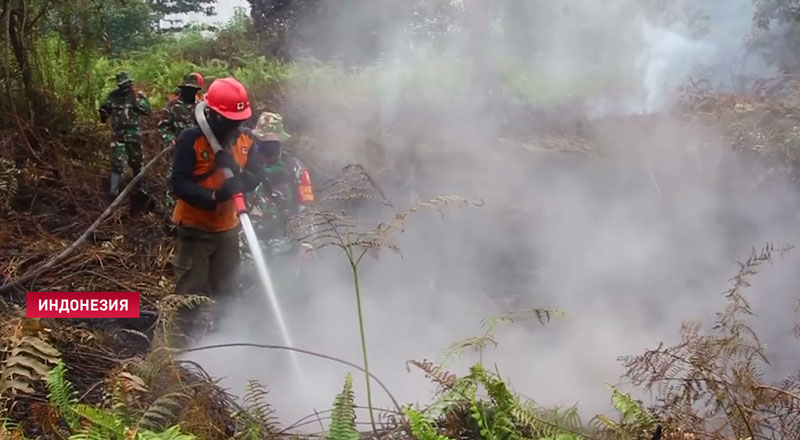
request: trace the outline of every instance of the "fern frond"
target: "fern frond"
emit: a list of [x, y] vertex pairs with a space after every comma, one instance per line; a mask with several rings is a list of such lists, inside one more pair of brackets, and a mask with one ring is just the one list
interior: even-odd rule
[[348, 372], [342, 392], [337, 395], [334, 401], [330, 427], [325, 437], [325, 440], [359, 440], [359, 435], [355, 423], [356, 418], [354, 408], [354, 396], [352, 388], [352, 375]]
[[638, 429], [643, 429], [647, 430], [655, 428], [655, 420], [649, 413], [642, 408], [640, 403], [634, 399], [627, 393], [623, 393], [614, 387], [609, 385], [612, 392], [612, 400], [614, 408], [621, 414], [623, 423], [627, 425], [636, 427]]
[[142, 431], [138, 433], [138, 440], [196, 440], [197, 437], [191, 434], [182, 433], [179, 425], [175, 425], [161, 432]]
[[443, 390], [451, 389], [457, 380], [458, 379], [456, 375], [437, 366], [432, 362], [431, 362], [426, 359], [422, 361], [410, 360], [406, 363], [413, 365], [421, 370], [425, 373], [425, 377], [431, 379], [442, 387]]
[[93, 440], [97, 439], [110, 440], [121, 440], [126, 439], [129, 429], [122, 420], [121, 420], [112, 413], [84, 404], [78, 404], [73, 407], [77, 414], [88, 421], [88, 426], [82, 429], [80, 433], [70, 437], [70, 440]]
[[52, 365], [58, 362], [60, 355], [59, 351], [46, 342], [39, 338], [31, 336], [20, 336], [18, 332], [13, 332], [4, 339], [4, 352], [3, 360], [0, 364], [0, 396], [9, 393], [13, 396], [34, 393], [34, 384], [40, 380], [46, 380]]
[[23, 427], [20, 423], [14, 421], [2, 415], [0, 418], [0, 439], [7, 440], [5, 439], [14, 440], [26, 440]]
[[146, 393], [148, 389], [142, 378], [124, 371], [116, 375], [113, 380], [112, 403], [112, 412], [121, 419], [127, 421], [132, 419], [137, 411], [135, 404], [141, 394]]
[[409, 407], [407, 407], [402, 410], [408, 419], [412, 435], [418, 440], [451, 440], [450, 438], [437, 433], [433, 427], [431, 421], [426, 418], [423, 414], [418, 411], [414, 410]]
[[320, 201], [338, 201], [367, 200], [376, 201], [390, 207], [391, 204], [381, 189], [374, 180], [367, 172], [363, 166], [359, 164], [349, 164], [343, 168], [343, 170], [338, 178], [328, 182], [319, 189], [320, 197]]
[[269, 391], [264, 385], [255, 380], [248, 380], [246, 387], [246, 391], [243, 400], [247, 411], [250, 416], [259, 426], [259, 431], [263, 430], [266, 432], [277, 432], [276, 418], [273, 416], [274, 411], [269, 403], [267, 402], [266, 397]]
[[182, 406], [182, 401], [188, 398], [184, 393], [178, 392], [163, 395], [152, 404], [148, 408], [143, 414], [136, 425], [142, 429], [153, 430], [158, 430], [163, 428], [171, 420], [177, 417], [177, 415]]
[[155, 339], [168, 346], [168, 339], [173, 333], [176, 318], [182, 309], [193, 309], [202, 305], [212, 303], [212, 299], [208, 297], [199, 295], [181, 295], [173, 294], [165, 297], [159, 302], [158, 307], [157, 329], [160, 334]]
[[49, 393], [48, 397], [51, 404], [65, 421], [70, 429], [74, 431], [79, 427], [80, 423], [79, 416], [75, 413], [74, 408], [78, 402], [77, 395], [73, 388], [72, 384], [66, 379], [66, 367], [63, 361], [59, 360], [56, 366], [49, 371], [47, 384]]

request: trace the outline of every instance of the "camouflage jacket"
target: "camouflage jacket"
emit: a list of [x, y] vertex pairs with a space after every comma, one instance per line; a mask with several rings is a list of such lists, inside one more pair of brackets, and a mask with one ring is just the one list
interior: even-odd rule
[[163, 140], [167, 143], [173, 142], [184, 129], [197, 125], [194, 113], [197, 102], [190, 104], [183, 101], [178, 97], [173, 97], [164, 107], [161, 118], [158, 124], [159, 132]]
[[99, 110], [103, 123], [110, 116], [113, 131], [117, 135], [129, 132], [138, 132], [140, 116], [149, 114], [152, 110], [148, 99], [144, 93], [136, 91], [124, 92], [118, 89], [116, 89], [109, 94]]
[[298, 194], [300, 183], [300, 177], [305, 167], [295, 158], [284, 154], [275, 164], [268, 166], [265, 170], [269, 185], [260, 185], [250, 196], [249, 205], [257, 209], [257, 223], [256, 228], [262, 238], [269, 239], [284, 235], [285, 231], [285, 223], [288, 217], [295, 215], [301, 211], [304, 205], [298, 200]]

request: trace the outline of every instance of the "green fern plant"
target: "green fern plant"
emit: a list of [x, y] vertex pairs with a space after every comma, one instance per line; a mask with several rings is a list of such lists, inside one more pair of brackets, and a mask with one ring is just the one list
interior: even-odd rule
[[48, 392], [48, 397], [51, 405], [66, 423], [70, 430], [76, 430], [80, 424], [80, 417], [75, 413], [74, 408], [78, 403], [77, 395], [73, 388], [71, 383], [66, 379], [66, 365], [60, 359], [56, 366], [49, 372], [47, 380]]
[[[426, 412], [441, 416], [452, 410], [458, 413], [463, 408], [480, 436], [483, 440], [526, 440], [530, 439], [543, 440], [576, 440], [584, 438], [589, 439], [578, 415], [577, 408], [573, 407], [566, 410], [541, 408], [532, 401], [522, 399], [511, 391], [503, 380], [497, 374], [486, 371], [480, 363], [471, 367], [469, 375], [454, 380], [449, 376], [443, 393], [432, 405], [426, 408]], [[486, 390], [488, 399], [479, 398], [477, 392], [479, 387]], [[428, 366], [422, 369], [432, 369]]]
[[[180, 427], [172, 426], [162, 431], [158, 431], [181, 405], [180, 401], [187, 396], [179, 393], [173, 393], [162, 396], [152, 404], [134, 421], [119, 416], [133, 413], [130, 407], [123, 410], [124, 402], [116, 399], [114, 407], [111, 411], [85, 404], [79, 403], [72, 385], [65, 376], [66, 370], [65, 364], [59, 360], [58, 364], [50, 371], [47, 382], [51, 404], [66, 423], [72, 433], [68, 440], [194, 440], [194, 436], [180, 432]], [[83, 419], [87, 423], [80, 423]]]
[[158, 432], [142, 429], [136, 426], [130, 426], [111, 412], [85, 404], [79, 404], [74, 407], [75, 412], [88, 422], [88, 426], [84, 427], [77, 433], [70, 436], [68, 440], [195, 440], [196, 436], [181, 432], [179, 425], [174, 425], [163, 431]]
[[437, 433], [432, 425], [432, 422], [422, 413], [409, 407], [403, 409], [403, 414], [407, 417], [412, 435], [418, 440], [452, 440], [448, 437]]
[[235, 419], [245, 426], [237, 433], [236, 439], [245, 439], [258, 440], [274, 434], [278, 431], [273, 409], [266, 399], [268, 392], [267, 388], [256, 380], [249, 380], [246, 385], [246, 389], [243, 401], [245, 407], [244, 411], [234, 414]]
[[471, 368], [471, 377], [485, 388], [498, 412], [495, 416], [500, 419], [492, 425], [502, 435], [513, 435], [507, 438], [516, 438], [524, 432], [538, 438], [547, 438], [559, 436], [577, 440], [581, 435], [584, 429], [578, 416], [577, 409], [573, 408], [564, 412], [557, 410], [546, 410], [538, 408], [534, 403], [530, 401], [523, 403], [519, 397], [511, 392], [503, 380], [496, 374], [487, 372], [479, 363]]
[[609, 432], [621, 437], [634, 437], [643, 432], [652, 432], [657, 427], [657, 423], [653, 415], [643, 408], [640, 403], [634, 399], [627, 393], [623, 393], [615, 387], [608, 385], [612, 393], [612, 402], [615, 409], [620, 415], [620, 422], [614, 421], [602, 415], [595, 416], [594, 423]]
[[343, 390], [336, 396], [334, 400], [330, 426], [324, 440], [359, 440], [359, 435], [355, 423], [354, 396], [352, 388], [352, 375], [348, 372], [345, 382]]

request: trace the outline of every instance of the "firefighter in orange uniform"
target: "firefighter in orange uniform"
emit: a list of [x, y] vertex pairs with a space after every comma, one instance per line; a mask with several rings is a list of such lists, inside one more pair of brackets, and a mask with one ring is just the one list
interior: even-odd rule
[[[249, 154], [253, 142], [251, 137], [240, 130], [240, 125], [252, 115], [246, 88], [232, 77], [214, 80], [205, 96], [205, 121], [222, 149], [215, 154], [208, 137], [203, 131], [202, 125], [188, 128], [181, 133], [177, 141], [172, 164], [171, 184], [177, 199], [172, 219], [177, 229], [176, 255], [173, 263], [176, 279], [175, 294], [202, 294], [209, 292], [214, 300], [224, 302], [232, 297], [238, 286], [237, 280], [240, 263], [239, 224], [237, 209], [232, 198], [235, 194], [252, 192], [266, 176], [253, 155]], [[225, 179], [223, 168], [231, 169], [233, 176]]]

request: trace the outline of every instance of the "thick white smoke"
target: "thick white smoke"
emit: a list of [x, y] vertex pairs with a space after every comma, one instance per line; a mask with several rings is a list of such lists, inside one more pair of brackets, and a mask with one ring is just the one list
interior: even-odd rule
[[[585, 414], [608, 411], [609, 397], [604, 383], [617, 383], [622, 372], [617, 357], [676, 340], [681, 320], [710, 320], [723, 304], [721, 294], [752, 246], [796, 241], [800, 206], [795, 192], [755, 185], [766, 169], [732, 153], [715, 128], [696, 125], [660, 113], [670, 101], [671, 92], [691, 74], [707, 74], [718, 84], [729, 83], [732, 64], [742, 73], [742, 43], [752, 17], [749, 0], [700, 2], [710, 16], [702, 33], [679, 6], [659, 11], [640, 2], [576, 0], [543, 4], [526, 11], [532, 30], [524, 37], [484, 38], [470, 33], [480, 20], [444, 40], [444, 46], [410, 44], [395, 25], [381, 40], [386, 47], [381, 62], [346, 75], [334, 68], [296, 76], [284, 115], [302, 115], [303, 140], [302, 150], [327, 172], [351, 162], [362, 162], [399, 208], [443, 193], [483, 199], [485, 206], [419, 214], [400, 238], [404, 258], [385, 252], [379, 261], [365, 259], [361, 272], [371, 367], [402, 403], [427, 403], [434, 388], [419, 372], [406, 372], [406, 359], [436, 359], [452, 342], [481, 333], [480, 320], [517, 307], [560, 308], [567, 315], [546, 325], [514, 325], [498, 329], [498, 347], [488, 349], [483, 362], [496, 365], [516, 390], [544, 404], [580, 404]], [[286, 352], [228, 349], [191, 356], [240, 393], [246, 378], [257, 378], [272, 389], [271, 399], [284, 423], [329, 407], [349, 368], [304, 356], [305, 386], [293, 381]], [[296, 345], [360, 363], [361, 356], [352, 283], [345, 257], [330, 249], [316, 268], [307, 302], [283, 295]], [[754, 304], [765, 317], [759, 325], [779, 360], [774, 374], [782, 374], [798, 360], [783, 348], [789, 342], [797, 276], [792, 258], [756, 277]], [[270, 311], [234, 310], [224, 331], [204, 343], [243, 341], [280, 344], [279, 334], [269, 327]], [[515, 108], [492, 100], [497, 77], [502, 84], [521, 84], [538, 105]], [[318, 38], [355, 44], [363, 22], [336, 14], [340, 24]], [[358, 404], [366, 404], [363, 376], [353, 370]], [[530, 48], [529, 61], [516, 60], [510, 45]], [[459, 374], [477, 357], [461, 359], [450, 367]], [[346, 16], [369, 17], [374, 8], [359, 12], [357, 1]], [[390, 404], [378, 387], [371, 392], [382, 407]], [[308, 26], [330, 17], [313, 17]]]

